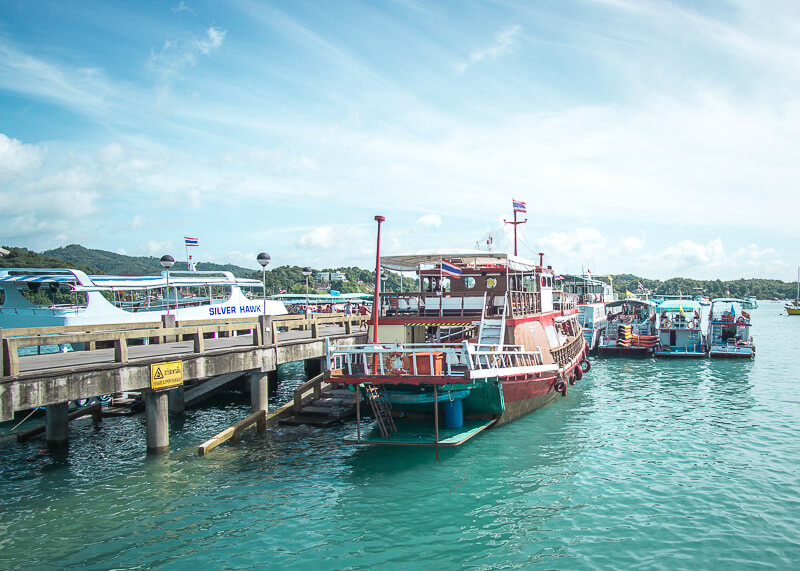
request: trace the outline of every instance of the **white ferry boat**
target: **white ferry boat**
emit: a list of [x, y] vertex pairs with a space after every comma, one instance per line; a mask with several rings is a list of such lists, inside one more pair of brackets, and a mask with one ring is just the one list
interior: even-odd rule
[[565, 275], [561, 281], [561, 288], [563, 292], [578, 295], [579, 320], [583, 328], [584, 337], [589, 346], [590, 351], [596, 350], [601, 335], [604, 331], [607, 323], [606, 305], [614, 301], [613, 285], [592, 278], [587, 275]]
[[89, 275], [77, 269], [2, 268], [0, 272], [0, 328], [17, 328], [134, 323], [158, 321], [165, 315], [175, 316], [176, 321], [238, 318], [259, 315], [282, 315], [288, 313], [282, 301], [264, 299], [263, 284], [260, 280], [237, 278], [230, 272], [166, 271], [157, 276]]

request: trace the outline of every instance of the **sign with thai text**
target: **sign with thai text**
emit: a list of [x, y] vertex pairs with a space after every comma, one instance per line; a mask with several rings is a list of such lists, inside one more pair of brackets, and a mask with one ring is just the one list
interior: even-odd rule
[[164, 390], [169, 389], [183, 385], [183, 373], [182, 360], [151, 364], [150, 370], [151, 374], [151, 390]]

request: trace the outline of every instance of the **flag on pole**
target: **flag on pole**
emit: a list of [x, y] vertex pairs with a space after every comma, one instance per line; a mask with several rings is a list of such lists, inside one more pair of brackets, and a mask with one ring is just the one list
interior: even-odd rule
[[634, 297], [634, 294], [632, 293], [626, 289], [626, 297]]
[[442, 259], [441, 264], [441, 274], [449, 277], [458, 278], [462, 277], [462, 271], [460, 267], [452, 263]]
[[641, 281], [639, 281], [637, 286], [639, 290], [643, 290], [645, 289]]
[[515, 212], [527, 213], [526, 207], [526, 203], [525, 202], [516, 200], [512, 198], [513, 210]]
[[199, 246], [199, 242], [197, 238], [195, 238], [184, 236], [185, 241], [185, 245], [186, 247], [195, 246], [195, 247]]
[[279, 288], [278, 292], [282, 294], [287, 293], [287, 290], [282, 288]]
[[685, 317], [685, 316], [684, 309], [683, 311], [682, 305], [679, 304], [679, 311], [681, 315]]

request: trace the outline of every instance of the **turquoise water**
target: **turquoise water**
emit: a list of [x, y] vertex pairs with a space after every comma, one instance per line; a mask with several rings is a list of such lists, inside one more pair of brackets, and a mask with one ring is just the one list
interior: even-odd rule
[[[144, 417], [107, 419], [99, 429], [86, 423], [73, 426], [69, 451], [54, 457], [40, 441], [21, 445], [5, 440], [0, 447], [0, 566], [7, 568], [54, 567], [118, 568], [262, 567], [310, 569], [502, 567], [583, 569], [596, 568], [790, 568], [800, 559], [800, 405], [794, 359], [800, 352], [800, 318], [783, 316], [780, 304], [764, 303], [752, 312], [758, 353], [754, 362], [594, 359], [592, 371], [563, 399], [512, 424], [485, 433], [459, 449], [441, 451], [439, 464], [430, 449], [353, 448], [340, 442], [353, 425], [333, 429], [281, 428], [263, 435], [249, 434], [239, 445], [224, 445], [205, 457], [196, 456], [197, 444], [249, 413], [244, 396], [232, 404], [192, 410], [172, 423], [170, 455], [153, 459], [144, 455]], [[288, 379], [276, 399], [285, 401], [293, 381]]]

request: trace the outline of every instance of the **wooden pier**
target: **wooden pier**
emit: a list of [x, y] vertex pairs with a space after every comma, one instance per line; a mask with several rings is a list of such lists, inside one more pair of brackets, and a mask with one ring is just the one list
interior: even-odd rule
[[[68, 434], [67, 403], [101, 395], [135, 392], [143, 392], [147, 422], [147, 448], [154, 452], [168, 450], [168, 413], [182, 413], [183, 408], [229, 382], [247, 375], [254, 414], [267, 410], [267, 393], [270, 375], [275, 375], [278, 365], [304, 360], [312, 374], [322, 373], [327, 340], [335, 339], [338, 344], [366, 342], [366, 333], [358, 330], [361, 316], [314, 315], [307, 319], [302, 316], [257, 317], [226, 320], [172, 322], [168, 319], [151, 323], [0, 330], [0, 422], [11, 420], [16, 412], [43, 406], [47, 408], [46, 433], [49, 442], [64, 443]], [[18, 356], [18, 348], [67, 344], [82, 346], [85, 350], [25, 356]], [[153, 378], [162, 371], [181, 370], [178, 385], [160, 387]]]

